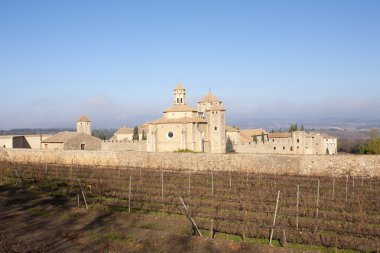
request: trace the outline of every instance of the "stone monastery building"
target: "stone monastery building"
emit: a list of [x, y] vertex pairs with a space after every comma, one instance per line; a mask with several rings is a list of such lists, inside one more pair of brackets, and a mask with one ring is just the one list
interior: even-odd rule
[[118, 151], [129, 150], [153, 152], [171, 152], [183, 150], [189, 150], [197, 152], [212, 153], [226, 153], [226, 139], [232, 140], [234, 150], [238, 153], [285, 154], [328, 154], [332, 155], [337, 153], [337, 138], [315, 132], [297, 131], [291, 132], [269, 133], [263, 129], [239, 129], [225, 124], [225, 111], [222, 101], [220, 100], [210, 92], [197, 103], [196, 109], [187, 104], [186, 99], [186, 90], [180, 82], [174, 90], [172, 106], [165, 110], [161, 118], [146, 123], [139, 127], [140, 134], [144, 131], [147, 135], [147, 140], [141, 140], [141, 135], [139, 141], [132, 140], [133, 128], [120, 128], [109, 141], [102, 142], [101, 150], [113, 150]]
[[147, 152], [164, 152], [182, 150], [189, 150], [210, 153], [224, 153], [226, 146], [225, 117], [225, 110], [223, 107], [222, 102], [218, 99], [210, 92], [201, 100], [197, 104], [197, 109], [193, 108], [186, 103], [186, 91], [180, 82], [174, 90], [172, 106], [165, 110], [161, 118], [148, 122], [149, 128], [147, 138]]
[[[332, 155], [337, 153], [337, 138], [316, 132], [298, 131], [290, 132], [269, 133], [263, 129], [240, 129], [225, 125], [225, 110], [222, 102], [210, 92], [198, 102], [195, 109], [186, 103], [186, 90], [180, 82], [174, 89], [172, 105], [164, 111], [161, 118], [146, 123], [139, 127], [139, 140], [133, 140], [133, 129], [124, 127], [119, 129], [110, 140], [103, 141], [91, 135], [91, 121], [84, 115], [80, 117], [76, 123], [77, 132], [60, 132], [54, 135], [18, 135], [0, 136], [0, 148], [27, 148], [69, 150], [89, 150], [122, 151], [165, 152], [173, 152], [182, 150], [209, 153], [225, 153], [227, 140], [231, 141], [235, 152], [240, 153], [281, 154], [328, 154]], [[141, 138], [146, 135], [146, 140]]]

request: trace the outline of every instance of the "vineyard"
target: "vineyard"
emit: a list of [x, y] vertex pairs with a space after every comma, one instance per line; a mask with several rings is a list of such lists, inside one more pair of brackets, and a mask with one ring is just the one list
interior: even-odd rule
[[79, 205], [88, 206], [99, 204], [124, 208], [126, 212], [136, 211], [161, 212], [167, 214], [185, 214], [194, 221], [194, 234], [213, 237], [217, 232], [240, 236], [244, 241], [250, 238], [267, 239], [269, 244], [273, 240], [280, 241], [284, 247], [287, 243], [311, 245], [370, 252], [379, 252], [380, 244], [380, 179], [356, 177], [348, 175], [343, 177], [310, 177], [289, 175], [257, 174], [242, 172], [203, 172], [164, 170], [149, 170], [142, 168], [115, 168], [68, 166], [52, 164], [31, 164], [1, 163], [0, 168], [0, 183], [10, 183], [22, 188], [32, 184], [45, 191], [56, 191], [74, 197]]

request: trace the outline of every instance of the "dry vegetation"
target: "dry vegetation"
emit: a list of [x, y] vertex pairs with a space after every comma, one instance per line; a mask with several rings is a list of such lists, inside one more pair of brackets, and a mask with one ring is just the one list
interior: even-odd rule
[[[79, 198], [80, 206], [84, 205], [80, 182], [87, 202], [91, 209], [99, 205], [121, 210], [126, 213], [142, 212], [169, 214], [184, 214], [184, 209], [179, 198], [183, 198], [203, 236], [218, 237], [226, 237], [268, 244], [272, 228], [275, 242], [287, 247], [303, 247], [320, 250], [339, 249], [374, 252], [379, 251], [380, 225], [380, 180], [376, 178], [362, 178], [349, 176], [340, 178], [324, 177], [306, 177], [300, 176], [238, 173], [234, 172], [228, 173], [204, 172], [200, 173], [148, 170], [141, 168], [98, 168], [37, 164], [1, 164], [1, 181], [11, 183], [20, 188], [34, 186], [45, 192], [58, 192], [76, 203]], [[273, 227], [278, 190], [280, 192], [276, 219]], [[297, 195], [297, 185], [299, 190]]]

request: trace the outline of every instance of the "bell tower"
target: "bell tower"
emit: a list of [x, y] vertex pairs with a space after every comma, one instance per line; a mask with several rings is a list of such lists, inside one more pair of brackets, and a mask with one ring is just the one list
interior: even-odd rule
[[185, 98], [186, 92], [186, 90], [181, 83], [178, 83], [178, 84], [174, 90], [174, 104], [186, 104]]
[[86, 115], [82, 115], [78, 120], [76, 123], [77, 127], [77, 132], [80, 133], [85, 133], [89, 135], [91, 135], [91, 122], [87, 116]]
[[210, 153], [225, 153], [226, 145], [226, 141], [225, 118], [225, 110], [221, 104], [214, 104], [207, 109], [207, 119], [208, 127], [209, 143]]

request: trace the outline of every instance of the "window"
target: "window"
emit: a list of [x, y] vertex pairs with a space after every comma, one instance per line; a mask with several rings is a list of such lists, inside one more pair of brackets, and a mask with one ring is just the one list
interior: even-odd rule
[[3, 148], [6, 148], [6, 145], [3, 145]]
[[276, 150], [276, 147], [275, 147], [272, 149]]
[[297, 139], [297, 143], [299, 143], [299, 139]]
[[297, 146], [297, 149], [299, 149], [299, 146]]
[[291, 151], [293, 151], [293, 147], [291, 145], [290, 150]]
[[216, 125], [214, 129], [217, 130], [217, 129]]
[[80, 149], [83, 150], [85, 149], [85, 144], [81, 144]]
[[285, 146], [284, 145], [283, 150], [285, 150]]
[[167, 137], [170, 139], [172, 139], [174, 135], [173, 132], [169, 131], [171, 132], [168, 132]]

